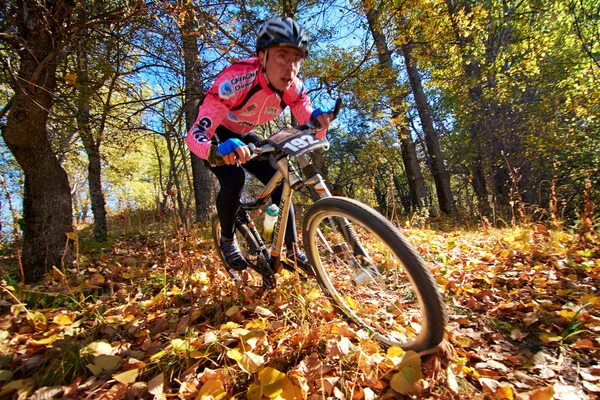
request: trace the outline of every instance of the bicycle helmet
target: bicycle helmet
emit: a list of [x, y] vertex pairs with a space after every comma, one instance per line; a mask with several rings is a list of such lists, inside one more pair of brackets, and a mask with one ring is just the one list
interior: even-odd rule
[[258, 54], [260, 51], [272, 46], [287, 46], [299, 49], [303, 54], [304, 59], [308, 54], [310, 45], [306, 31], [302, 28], [291, 18], [274, 17], [264, 22], [259, 32], [256, 45], [256, 53]]

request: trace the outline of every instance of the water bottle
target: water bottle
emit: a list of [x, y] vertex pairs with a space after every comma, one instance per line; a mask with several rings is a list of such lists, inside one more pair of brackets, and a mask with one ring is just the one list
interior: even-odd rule
[[276, 220], [277, 222], [277, 217], [279, 212], [279, 208], [275, 203], [266, 208], [266, 213], [263, 224], [263, 238], [267, 241], [271, 241], [273, 237], [273, 231]]

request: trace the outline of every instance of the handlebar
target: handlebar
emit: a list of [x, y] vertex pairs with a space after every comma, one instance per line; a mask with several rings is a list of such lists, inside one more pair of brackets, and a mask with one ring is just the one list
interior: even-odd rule
[[[247, 144], [251, 154], [250, 160], [254, 159], [261, 154], [268, 153], [275, 151], [277, 148], [270, 144], [268, 140], [265, 139], [255, 144], [251, 143]], [[307, 123], [298, 127], [297, 130], [311, 130], [313, 133], [320, 130], [320, 125], [315, 118]], [[212, 145], [209, 154], [209, 158], [213, 155], [215, 162], [211, 166], [219, 166], [226, 165], [223, 160], [223, 157], [218, 153], [216, 153], [216, 146]], [[333, 116], [332, 120], [336, 119], [342, 107], [343, 103], [341, 98], [337, 98], [332, 112]]]

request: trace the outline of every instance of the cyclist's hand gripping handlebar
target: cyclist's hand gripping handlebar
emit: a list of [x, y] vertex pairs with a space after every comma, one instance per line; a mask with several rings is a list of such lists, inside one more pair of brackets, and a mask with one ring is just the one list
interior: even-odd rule
[[[338, 98], [335, 103], [333, 110], [332, 110], [325, 112], [318, 113], [318, 115], [325, 114], [332, 114], [333, 116], [332, 120], [336, 119], [338, 115], [342, 105], [342, 101], [341, 98]], [[301, 127], [299, 128], [301, 129], [304, 127], [309, 128], [313, 130], [313, 132], [319, 131], [321, 127], [319, 123], [316, 118], [312, 118], [309, 123], [308, 123]]]
[[[211, 145], [207, 159], [207, 160], [213, 167], [225, 165], [225, 163], [221, 155], [217, 151], [217, 145]], [[316, 119], [312, 119], [311, 121], [299, 127], [300, 130], [309, 129], [315, 132], [320, 131], [320, 125]], [[256, 145], [251, 143], [247, 145], [250, 151], [250, 154], [260, 154], [260, 147], [261, 147], [268, 142], [266, 140], [260, 142]], [[343, 104], [341, 98], [338, 98], [335, 103], [333, 110], [330, 112], [333, 116], [332, 120], [337, 118], [338, 115]]]

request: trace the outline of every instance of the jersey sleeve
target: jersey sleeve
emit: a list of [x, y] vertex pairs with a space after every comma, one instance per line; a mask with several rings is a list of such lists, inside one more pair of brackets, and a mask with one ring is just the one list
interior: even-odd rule
[[196, 120], [189, 131], [186, 140], [189, 149], [200, 158], [207, 159], [211, 143], [217, 128], [222, 122], [238, 99], [240, 92], [235, 90], [231, 81], [236, 72], [239, 67], [234, 64], [226, 69], [219, 75], [200, 106]]
[[285, 92], [286, 98], [284, 98], [285, 103], [289, 105], [291, 111], [297, 121], [301, 125], [309, 122], [313, 109], [304, 85], [300, 79], [296, 78], [294, 86], [289, 90]]

